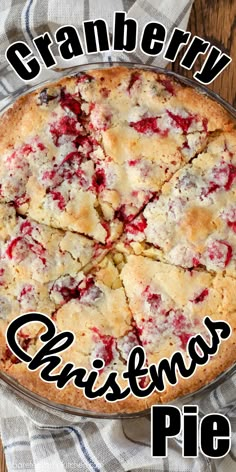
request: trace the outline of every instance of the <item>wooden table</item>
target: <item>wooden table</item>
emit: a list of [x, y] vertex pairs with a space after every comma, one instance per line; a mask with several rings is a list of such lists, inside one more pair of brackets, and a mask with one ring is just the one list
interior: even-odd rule
[[[218, 77], [209, 87], [220, 95], [231, 104], [236, 107], [236, 0], [195, 0], [190, 19], [188, 29], [193, 35], [195, 34], [215, 45], [221, 50], [229, 55], [232, 59], [231, 63]], [[203, 54], [196, 62], [194, 69], [192, 71], [188, 71], [179, 66], [180, 59], [171, 67], [174, 71], [191, 78], [196, 70], [200, 70], [200, 66], [203, 62], [205, 57]], [[0, 441], [0, 472], [6, 472], [4, 456]]]
[[0, 440], [0, 472], [6, 472], [7, 470], [6, 468], [4, 455], [1, 442]]

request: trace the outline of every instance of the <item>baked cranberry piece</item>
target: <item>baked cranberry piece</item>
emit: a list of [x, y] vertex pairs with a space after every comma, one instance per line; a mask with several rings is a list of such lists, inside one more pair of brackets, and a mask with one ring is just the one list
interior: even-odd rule
[[45, 256], [46, 250], [41, 243], [32, 238], [31, 233], [32, 230], [27, 223], [25, 227], [23, 223], [22, 233], [23, 231], [23, 236], [18, 236], [11, 241], [8, 246], [6, 250], [6, 255], [10, 259], [14, 259], [15, 262], [20, 262], [26, 258], [29, 254], [31, 252], [37, 255], [44, 265], [46, 265], [46, 260]]
[[156, 293], [153, 293], [151, 290], [150, 286], [147, 286], [144, 291], [143, 294], [143, 295], [148, 303], [152, 312], [153, 310], [154, 312], [160, 308], [161, 300], [161, 295]]
[[136, 160], [130, 160], [129, 159], [128, 164], [130, 167], [134, 167], [139, 164], [139, 159], [134, 159]]
[[32, 286], [28, 284], [24, 286], [21, 291], [17, 299], [20, 304], [26, 296], [27, 299], [28, 298], [29, 298], [31, 294], [32, 296], [33, 290], [34, 292], [33, 286]]
[[139, 233], [143, 233], [147, 226], [147, 222], [144, 216], [143, 215], [139, 215], [133, 222], [127, 224], [125, 230], [126, 228], [126, 232], [132, 235], [136, 235]]
[[192, 262], [193, 267], [198, 267], [200, 265], [200, 261], [197, 257], [193, 257]]
[[54, 190], [50, 190], [49, 192], [52, 197], [53, 201], [56, 201], [57, 203], [58, 208], [62, 211], [65, 210], [66, 204], [65, 200], [62, 194], [58, 191]]
[[20, 225], [20, 233], [24, 235], [31, 235], [33, 230], [32, 223], [31, 225], [30, 221], [26, 220]]
[[196, 123], [197, 119], [195, 115], [189, 115], [186, 117], [184, 117], [178, 114], [176, 114], [168, 110], [167, 111], [167, 112], [170, 118], [173, 120], [174, 124], [182, 130], [183, 134], [187, 134], [190, 127], [195, 120]]
[[97, 345], [96, 348], [93, 353], [93, 358], [99, 358], [103, 360], [105, 364], [105, 367], [111, 363], [113, 361], [116, 349], [116, 341], [114, 337], [109, 335], [105, 335], [100, 332], [98, 328], [94, 327], [90, 329], [93, 331], [94, 335], [94, 340]]
[[236, 221], [232, 222], [233, 221], [228, 221], [227, 224], [236, 234]]
[[214, 192], [219, 189], [225, 189], [226, 191], [230, 190], [233, 184], [236, 177], [236, 166], [230, 163], [224, 162], [226, 161], [222, 161], [219, 165], [214, 167], [212, 171], [213, 177], [211, 181], [210, 182], [209, 188], [207, 189], [206, 196]]
[[63, 116], [59, 121], [54, 123], [50, 125], [50, 132], [51, 132], [54, 144], [58, 147], [59, 145], [59, 140], [62, 135], [75, 136], [79, 134], [79, 132], [77, 129], [77, 125], [78, 121], [74, 118], [67, 116]]
[[176, 95], [175, 92], [173, 84], [171, 80], [167, 78], [161, 78], [163, 79], [158, 78], [158, 82], [160, 82], [168, 93], [173, 96], [174, 95]]
[[126, 223], [128, 223], [133, 220], [134, 216], [135, 217], [136, 212], [135, 208], [133, 213], [127, 213], [127, 209], [125, 204], [122, 204], [115, 213], [115, 218], [116, 218], [120, 221]]
[[16, 209], [25, 204], [29, 202], [29, 198], [26, 194], [26, 193], [20, 196], [15, 198], [14, 201], [14, 206]]
[[95, 284], [94, 279], [90, 276], [84, 279], [85, 280], [78, 282], [74, 277], [68, 277], [64, 280], [56, 283], [52, 286], [51, 292], [59, 292], [63, 299], [63, 303], [67, 303], [72, 299], [78, 299], [81, 303], [86, 304], [92, 304], [96, 302], [103, 294], [102, 290], [97, 286]]
[[180, 335], [179, 333], [179, 338], [181, 342], [181, 348], [185, 350], [187, 345], [188, 341], [193, 335], [188, 333], [181, 333]]
[[67, 154], [60, 165], [60, 167], [67, 162], [68, 163], [72, 163], [70, 162], [74, 161], [78, 164], [81, 164], [83, 156], [77, 151], [73, 151], [68, 154]]
[[227, 225], [232, 231], [236, 233], [236, 208], [234, 207], [232, 207], [227, 209], [227, 208], [223, 211], [221, 215], [222, 219], [226, 221]]
[[79, 83], [91, 83], [94, 79], [93, 77], [85, 73], [80, 72], [75, 75], [76, 78], [76, 82]]
[[134, 72], [133, 74], [132, 72], [130, 79], [127, 89], [128, 93], [130, 94], [132, 88], [136, 82], [140, 80], [141, 76], [140, 73], [136, 72]]
[[79, 102], [70, 94], [65, 92], [65, 91], [63, 88], [61, 91], [60, 103], [61, 107], [65, 110], [69, 110], [70, 111], [74, 114], [78, 116], [81, 112], [81, 106]]
[[[22, 236], [18, 236], [11, 241], [6, 250], [6, 255], [11, 259], [15, 259], [19, 262], [25, 258], [27, 256], [28, 252], [28, 246], [26, 242]], [[16, 250], [17, 247], [17, 252]]]
[[209, 293], [209, 291], [206, 287], [203, 291], [192, 300], [189, 300], [193, 303], [197, 304], [203, 302], [208, 295]]
[[94, 280], [93, 277], [89, 276], [84, 280], [83, 280], [79, 286], [80, 292], [80, 299], [81, 303], [91, 305], [89, 304], [93, 304], [99, 300], [103, 295], [103, 293], [101, 289], [96, 285]]
[[167, 136], [168, 132], [168, 130], [161, 130], [158, 125], [158, 118], [156, 117], [151, 117], [149, 118], [144, 118], [137, 122], [130, 122], [130, 126], [136, 130], [138, 132], [144, 134], [152, 134], [157, 133], [161, 135], [162, 136]]
[[92, 184], [91, 189], [94, 190], [99, 193], [99, 192], [103, 191], [106, 185], [106, 177], [104, 169], [100, 168], [102, 169], [97, 169], [92, 179]]
[[217, 240], [212, 243], [207, 249], [207, 255], [208, 257], [217, 267], [224, 268], [229, 264], [232, 258], [233, 251], [231, 245], [225, 241], [219, 241]]
[[[68, 302], [72, 299], [79, 299], [80, 297], [79, 285], [77, 281], [72, 277], [68, 277], [62, 282], [58, 282], [54, 283], [52, 287], [51, 292], [59, 292], [61, 295], [63, 299], [63, 303], [67, 303]], [[64, 283], [65, 285], [62, 284]]]
[[181, 312], [177, 311], [177, 313], [176, 311], [172, 320], [172, 326], [173, 332], [176, 336], [177, 335], [180, 340], [182, 349], [185, 349], [188, 341], [193, 335], [190, 331], [191, 329], [191, 325], [184, 315]]

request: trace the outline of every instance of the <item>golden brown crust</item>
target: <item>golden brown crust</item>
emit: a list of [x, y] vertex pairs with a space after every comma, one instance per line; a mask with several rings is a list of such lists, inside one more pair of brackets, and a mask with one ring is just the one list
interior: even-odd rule
[[[144, 410], [156, 402], [166, 402], [195, 391], [215, 378], [235, 362], [236, 322], [235, 312], [236, 270], [236, 209], [234, 214], [236, 163], [236, 137], [235, 122], [221, 106], [203, 94], [165, 75], [146, 70], [112, 67], [60, 80], [21, 98], [3, 115], [0, 125], [1, 164], [0, 169], [0, 246], [1, 254], [0, 277], [0, 368], [29, 390], [55, 402], [88, 410], [108, 413], [135, 412]], [[63, 363], [70, 362], [90, 369], [93, 358], [101, 357], [106, 364], [99, 378], [99, 385], [110, 371], [117, 370], [121, 387], [126, 385], [120, 376], [126, 365], [128, 352], [135, 345], [144, 345], [149, 366], [179, 349], [184, 354], [189, 336], [203, 331], [202, 322], [205, 315], [228, 321], [232, 328], [232, 335], [220, 348], [219, 352], [206, 366], [200, 367], [190, 379], [179, 378], [177, 384], [142, 400], [131, 395], [122, 402], [108, 403], [103, 399], [89, 400], [71, 384], [61, 390], [40, 380], [38, 372], [31, 372], [10, 353], [5, 343], [4, 333], [11, 319], [28, 310], [45, 312], [54, 319], [60, 332], [67, 329], [74, 331], [77, 341], [63, 356]], [[36, 323], [19, 332], [19, 343], [33, 356], [40, 346], [40, 326]], [[186, 269], [200, 264], [202, 270], [190, 271]], [[199, 190], [202, 181], [207, 182], [208, 187]], [[160, 305], [167, 315], [164, 320]]]

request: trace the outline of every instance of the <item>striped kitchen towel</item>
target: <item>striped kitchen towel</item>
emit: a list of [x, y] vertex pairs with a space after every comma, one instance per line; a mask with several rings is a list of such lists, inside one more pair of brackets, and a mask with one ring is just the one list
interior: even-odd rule
[[92, 472], [209, 472], [235, 472], [236, 468], [236, 376], [235, 369], [232, 369], [223, 380], [219, 381], [217, 385], [207, 389], [200, 394], [193, 395], [186, 400], [175, 402], [180, 408], [184, 404], [194, 404], [199, 406], [200, 417], [208, 413], [219, 412], [229, 417], [232, 430], [232, 442], [231, 449], [226, 457], [216, 460], [211, 460], [199, 453], [199, 457], [194, 459], [182, 458], [182, 444], [181, 435], [168, 441], [168, 457], [161, 459], [151, 457], [150, 435], [151, 429], [150, 416], [132, 419], [110, 420], [98, 420], [77, 418], [68, 414], [54, 413], [53, 410], [35, 407], [20, 398], [0, 381], [0, 426], [6, 459], [9, 472], [20, 470], [26, 472], [50, 472], [54, 470], [61, 472], [71, 471]]

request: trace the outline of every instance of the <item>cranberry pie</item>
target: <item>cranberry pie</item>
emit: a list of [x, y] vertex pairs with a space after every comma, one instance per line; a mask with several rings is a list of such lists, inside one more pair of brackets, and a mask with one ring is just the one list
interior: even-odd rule
[[[65, 78], [21, 98], [2, 116], [0, 127], [0, 368], [30, 390], [56, 402], [95, 411], [114, 412], [131, 412], [143, 410], [156, 402], [167, 402], [204, 386], [236, 361], [236, 131], [234, 121], [222, 107], [193, 88], [183, 85], [171, 77], [151, 71], [121, 67], [112, 67], [108, 69], [94, 70]], [[144, 399], [139, 399], [131, 395], [122, 402], [108, 403], [103, 399], [89, 400], [71, 383], [59, 392], [54, 385], [43, 383], [38, 372], [29, 372], [26, 366], [17, 359], [6, 345], [5, 332], [10, 321], [21, 314], [30, 311], [44, 312], [55, 321], [59, 331], [72, 330], [77, 340], [63, 355], [63, 360], [91, 370], [94, 357], [105, 361], [98, 381], [102, 383], [110, 371], [118, 371], [120, 385], [126, 386], [122, 376], [131, 347], [142, 345], [145, 349], [148, 363], [155, 363], [179, 350], [186, 357], [186, 348], [189, 338], [198, 333], [207, 334], [202, 322], [205, 316], [226, 321], [231, 325], [232, 334], [206, 366], [199, 367], [190, 379], [179, 378], [179, 382]], [[40, 324], [34, 323], [19, 331], [18, 338], [22, 348], [33, 355], [42, 346]], [[140, 386], [145, 385], [146, 379], [140, 377]]]

